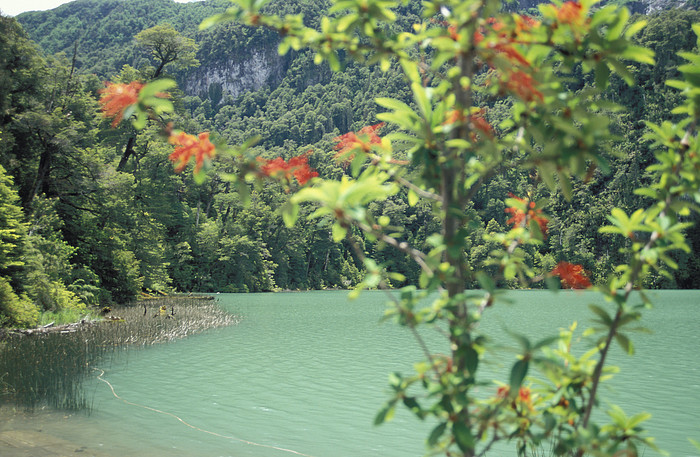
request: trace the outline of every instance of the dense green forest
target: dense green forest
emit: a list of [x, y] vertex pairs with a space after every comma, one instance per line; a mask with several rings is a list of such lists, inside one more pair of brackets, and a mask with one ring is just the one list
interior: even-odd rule
[[[24, 13], [16, 19], [0, 16], [0, 325], [35, 325], [42, 312], [82, 311], [88, 305], [135, 300], [142, 292], [198, 291], [244, 292], [352, 287], [362, 279], [362, 264], [351, 247], [333, 242], [328, 221], [302, 218], [294, 228], [285, 228], [279, 210], [289, 196], [280, 185], [269, 183], [244, 190], [218, 178], [232, 167], [224, 159], [213, 164], [220, 172], [196, 186], [190, 173], [174, 174], [168, 155], [172, 150], [155, 126], [137, 132], [128, 122], [115, 129], [99, 113], [97, 101], [105, 80], [125, 82], [168, 76], [178, 79], [181, 89], [171, 95], [176, 108], [173, 120], [189, 132], [211, 131], [216, 140], [235, 145], [257, 134], [262, 139], [253, 152], [263, 158], [290, 157], [310, 150], [309, 162], [323, 177], [339, 177], [348, 171], [334, 159], [335, 137], [377, 123], [375, 97], [390, 96], [411, 103], [410, 90], [397, 69], [344, 63], [344, 71], [334, 73], [325, 65], [316, 65], [312, 54], [303, 50], [277, 57], [278, 37], [271, 32], [228, 23], [200, 33], [197, 26], [204, 18], [224, 10], [228, 2], [218, 0], [179, 5], [169, 0], [81, 0], [46, 12]], [[472, 265], [482, 265], [491, 250], [489, 234], [508, 228], [505, 198], [534, 189], [530, 198], [550, 198], [548, 234], [543, 245], [527, 247], [530, 262], [543, 271], [550, 271], [561, 258], [583, 265], [594, 282], [610, 274], [623, 241], [598, 231], [612, 208], [637, 208], [645, 198], [632, 193], [646, 179], [644, 171], [654, 158], [642, 140], [646, 119], [658, 122], [668, 118], [681, 96], [664, 81], [677, 75], [678, 50], [692, 50], [696, 43], [690, 25], [700, 21], [698, 11], [670, 10], [648, 16], [648, 26], [636, 36], [637, 43], [655, 50], [657, 65], [630, 64], [628, 68], [638, 82], [633, 88], [615, 79], [603, 96], [626, 107], [611, 119], [619, 138], [605, 153], [610, 168], [592, 171], [588, 180], [573, 182], [573, 198], [569, 201], [515, 169], [496, 176], [480, 191], [471, 210], [476, 230], [467, 254]], [[401, 193], [370, 208], [376, 216], [387, 215], [402, 239], [422, 249], [438, 225], [428, 204], [411, 205]], [[648, 287], [695, 288], [700, 287], [700, 228], [691, 228], [688, 236], [694, 251], [675, 256], [679, 266], [672, 279], [653, 274], [646, 279]], [[420, 271], [406, 256], [371, 239], [362, 239], [364, 252], [406, 276], [406, 283], [414, 283]], [[277, 14], [304, 14], [306, 25], [316, 26], [327, 2], [304, 0], [279, 0], [268, 5]], [[420, 18], [419, 1], [399, 7], [397, 27], [409, 27]], [[507, 114], [507, 106], [484, 97], [480, 102], [494, 126]], [[583, 91], [593, 82], [580, 78], [569, 83]], [[237, 65], [235, 78], [214, 78]]]

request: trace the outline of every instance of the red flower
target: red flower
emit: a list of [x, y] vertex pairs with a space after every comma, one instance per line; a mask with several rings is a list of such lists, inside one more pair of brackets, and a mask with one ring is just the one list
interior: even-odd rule
[[525, 211], [518, 207], [510, 207], [505, 209], [505, 212], [511, 215], [511, 217], [507, 222], [515, 227], [528, 225], [527, 224], [530, 220], [534, 220], [538, 225], [543, 235], [546, 235], [547, 229], [548, 219], [542, 215], [542, 210], [536, 207], [535, 202], [529, 202], [510, 193], [510, 197], [522, 202], [525, 207]]
[[447, 125], [459, 122], [464, 122], [469, 121], [471, 130], [479, 130], [487, 136], [493, 139], [494, 135], [494, 131], [493, 128], [484, 117], [486, 110], [482, 109], [478, 109], [473, 112], [474, 113], [467, 116], [466, 117], [463, 110], [451, 110], [446, 112], [445, 116], [446, 118], [442, 125]]
[[459, 41], [460, 37], [461, 36], [457, 33], [457, 29], [456, 26], [452, 25], [448, 26], [448, 31], [450, 38], [454, 41]]
[[540, 25], [540, 21], [537, 20], [530, 16], [526, 15], [516, 15], [515, 20], [516, 28], [514, 33], [517, 36], [524, 32], [530, 32], [534, 28]]
[[573, 264], [563, 261], [558, 263], [556, 267], [551, 272], [552, 275], [559, 276], [564, 287], [572, 289], [585, 289], [591, 287], [592, 285], [581, 265]]
[[513, 71], [508, 75], [508, 79], [505, 82], [505, 87], [525, 101], [529, 102], [537, 99], [541, 102], [544, 100], [543, 95], [535, 86], [535, 81], [532, 76], [520, 70]]
[[107, 83], [107, 87], [99, 91], [102, 95], [99, 102], [102, 106], [102, 110], [104, 117], [113, 118], [112, 127], [116, 127], [121, 121], [127, 108], [137, 103], [139, 92], [144, 85], [138, 81], [133, 81], [128, 84]]
[[187, 165], [193, 154], [195, 157], [195, 173], [198, 173], [203, 165], [205, 158], [210, 159], [215, 156], [216, 151], [214, 146], [209, 139], [209, 132], [200, 133], [198, 137], [180, 131], [179, 133], [170, 135], [169, 139], [169, 143], [175, 145], [175, 150], [170, 154], [169, 159], [175, 163], [175, 172], [180, 173]]
[[[349, 132], [334, 139], [337, 143], [334, 147], [335, 150], [339, 150], [335, 157], [339, 157], [358, 149], [365, 153], [370, 152], [373, 144], [381, 144], [381, 139], [376, 133], [377, 130], [383, 127], [386, 123], [382, 122], [374, 125], [364, 127], [357, 132]], [[352, 160], [352, 156], [351, 154], [347, 160]]]
[[[564, 24], [577, 25], [582, 25], [585, 18], [583, 14], [583, 8], [582, 4], [577, 1], [566, 1], [557, 11], [557, 17], [558, 21]], [[556, 6], [553, 7], [556, 9]]]
[[497, 389], [497, 393], [496, 394], [497, 398], [504, 399], [508, 398], [510, 391], [510, 387], [508, 386], [502, 386]]
[[303, 186], [311, 179], [318, 176], [318, 172], [314, 171], [307, 164], [306, 166], [298, 168], [294, 170], [293, 174], [299, 184]]
[[472, 125], [472, 127], [484, 133], [487, 137], [494, 138], [494, 133], [493, 128], [489, 122], [483, 117], [484, 113], [484, 109], [478, 112], [470, 115], [468, 118]]
[[494, 31], [499, 31], [503, 29], [504, 28], [504, 24], [498, 19], [493, 17], [489, 17], [486, 22], [492, 27]]
[[317, 172], [309, 167], [308, 162], [308, 156], [310, 151], [305, 154], [293, 157], [287, 163], [280, 157], [269, 160], [258, 158], [257, 160], [261, 163], [260, 170], [263, 175], [289, 181], [294, 177], [301, 186], [305, 185], [311, 179], [318, 176]]
[[540, 23], [528, 16], [516, 16], [514, 20], [515, 26], [509, 29], [504, 23], [494, 18], [489, 18], [487, 22], [491, 29], [495, 34], [485, 35], [487, 32], [485, 27], [478, 29], [473, 36], [474, 45], [478, 46], [485, 40], [486, 40], [483, 46], [485, 59], [491, 66], [494, 53], [504, 57], [509, 60], [512, 65], [521, 65], [525, 67], [530, 67], [531, 63], [516, 49], [514, 45], [519, 44], [530, 44], [531, 38], [522, 36], [524, 32], [528, 32]]
[[531, 392], [529, 388], [525, 387], [520, 387], [518, 395], [520, 401], [527, 404], [531, 404]]
[[281, 174], [286, 174], [290, 169], [290, 165], [283, 160], [280, 156], [275, 159], [267, 160], [259, 158], [258, 157], [258, 161], [262, 163], [261, 170], [262, 173], [267, 176], [274, 177]]

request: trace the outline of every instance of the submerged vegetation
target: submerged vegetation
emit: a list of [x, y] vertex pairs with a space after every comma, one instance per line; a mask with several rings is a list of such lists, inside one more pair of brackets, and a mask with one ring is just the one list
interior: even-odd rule
[[97, 321], [84, 321], [73, 326], [63, 326], [55, 330], [44, 328], [23, 332], [9, 332], [0, 343], [0, 404], [5, 403], [32, 409], [43, 405], [72, 410], [89, 408], [90, 402], [82, 390], [82, 384], [100, 364], [109, 363], [109, 357], [125, 346], [142, 346], [171, 341], [212, 328], [231, 325], [237, 322], [237, 318], [221, 309], [210, 297], [171, 297], [140, 302], [134, 306], [114, 307], [104, 319]]

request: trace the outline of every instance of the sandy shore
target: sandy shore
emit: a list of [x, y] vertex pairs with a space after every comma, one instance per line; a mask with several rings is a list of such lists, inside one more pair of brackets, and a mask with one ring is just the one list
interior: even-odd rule
[[40, 418], [51, 421], [66, 419], [70, 417], [59, 413], [53, 412], [44, 415], [40, 410], [37, 414], [23, 411], [4, 405], [0, 410], [0, 456], [5, 457], [105, 457], [112, 457], [98, 449], [92, 449], [43, 431], [43, 420], [36, 421], [31, 418]]
[[0, 431], [0, 454], [4, 457], [76, 457], [76, 456], [85, 457], [91, 456], [96, 457], [109, 457], [108, 455], [99, 451], [75, 444], [55, 436], [36, 430], [8, 430], [6, 431]]

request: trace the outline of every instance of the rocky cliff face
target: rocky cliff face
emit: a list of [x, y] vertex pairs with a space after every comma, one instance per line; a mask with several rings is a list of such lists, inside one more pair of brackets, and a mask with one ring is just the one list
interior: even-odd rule
[[290, 56], [279, 56], [276, 45], [255, 47], [248, 49], [243, 53], [239, 52], [232, 52], [213, 62], [205, 62], [199, 67], [190, 72], [184, 79], [182, 87], [186, 93], [193, 95], [209, 94], [211, 87], [219, 86], [224, 94], [228, 94], [235, 98], [244, 92], [257, 90], [267, 85], [274, 87], [280, 83], [289, 66], [291, 60]]

